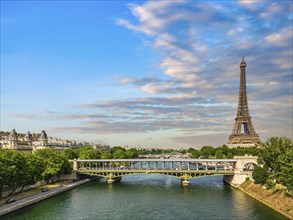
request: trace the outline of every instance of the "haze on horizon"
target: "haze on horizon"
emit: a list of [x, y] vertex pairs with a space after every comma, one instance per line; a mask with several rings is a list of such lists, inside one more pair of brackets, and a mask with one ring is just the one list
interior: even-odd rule
[[292, 1], [193, 1], [184, 0], [178, 1], [1, 1], [1, 131], [10, 131], [14, 127], [20, 134], [29, 131], [38, 133], [45, 129], [49, 136], [106, 143], [112, 146], [117, 145], [135, 147], [200, 147], [204, 145], [219, 146], [226, 143], [234, 124], [238, 103], [240, 63], [241, 57], [245, 56], [246, 63], [248, 104], [254, 127], [263, 142], [271, 136], [284, 136], [292, 138], [292, 56], [292, 6]]

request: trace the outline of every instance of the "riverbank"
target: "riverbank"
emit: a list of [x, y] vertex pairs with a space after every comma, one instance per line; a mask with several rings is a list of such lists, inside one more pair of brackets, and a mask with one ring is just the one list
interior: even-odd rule
[[4, 204], [0, 206], [0, 217], [9, 213], [25, 207], [33, 204], [46, 199], [64, 192], [91, 181], [91, 179], [83, 179], [85, 180], [80, 180], [78, 181], [60, 185], [56, 187], [52, 188], [45, 192], [37, 191], [39, 192], [33, 193], [33, 194], [18, 200], [12, 203], [8, 204]]
[[282, 214], [290, 219], [293, 219], [293, 198], [285, 195], [283, 192], [277, 192], [273, 190], [264, 188], [262, 185], [253, 183], [252, 181], [246, 181], [238, 187], [240, 190], [261, 202]]

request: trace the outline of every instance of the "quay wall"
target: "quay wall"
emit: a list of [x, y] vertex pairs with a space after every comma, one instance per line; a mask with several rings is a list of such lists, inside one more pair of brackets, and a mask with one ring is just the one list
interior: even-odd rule
[[293, 200], [292, 196], [288, 196], [283, 192], [277, 192], [273, 190], [269, 189], [267, 189], [263, 186], [259, 184], [256, 184], [252, 181], [246, 181], [237, 188], [240, 189], [240, 190], [250, 196], [266, 205], [285, 216], [290, 219], [293, 219]]

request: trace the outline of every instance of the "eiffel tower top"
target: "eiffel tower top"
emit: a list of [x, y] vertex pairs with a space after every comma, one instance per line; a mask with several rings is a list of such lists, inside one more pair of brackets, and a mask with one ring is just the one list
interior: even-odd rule
[[242, 56], [242, 60], [240, 64], [240, 69], [242, 67], [246, 67], [246, 63], [244, 59], [244, 56]]

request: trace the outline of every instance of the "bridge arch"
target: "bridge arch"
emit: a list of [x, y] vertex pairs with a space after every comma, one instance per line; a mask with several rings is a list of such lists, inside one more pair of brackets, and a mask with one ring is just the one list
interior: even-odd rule
[[250, 162], [245, 162], [247, 163], [243, 164], [243, 171], [253, 171], [257, 165], [258, 164], [254, 161], [248, 161]]
[[257, 158], [256, 156], [249, 156], [245, 155], [247, 156], [238, 156], [234, 157], [237, 161], [235, 165], [235, 170], [238, 171], [251, 171], [258, 165]]

